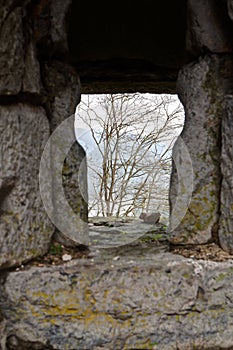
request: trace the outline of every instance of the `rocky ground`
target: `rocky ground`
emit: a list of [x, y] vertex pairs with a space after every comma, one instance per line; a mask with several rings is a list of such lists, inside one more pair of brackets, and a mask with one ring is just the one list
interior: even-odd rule
[[218, 262], [233, 260], [233, 256], [224, 251], [216, 243], [211, 243], [203, 245], [175, 246], [169, 245], [166, 232], [166, 226], [161, 223], [154, 225], [145, 224], [140, 220], [134, 220], [127, 218], [123, 219], [103, 218], [92, 218], [89, 223], [90, 229], [90, 244], [88, 248], [84, 246], [71, 248], [67, 248], [55, 241], [51, 243], [50, 249], [47, 254], [16, 268], [21, 269], [31, 266], [41, 266], [60, 265], [70, 260], [79, 259], [91, 259], [101, 251], [101, 255], [112, 254], [113, 258], [123, 255], [138, 255], [145, 256], [146, 252], [158, 253], [159, 252], [168, 251], [189, 258], [206, 260], [210, 260]]

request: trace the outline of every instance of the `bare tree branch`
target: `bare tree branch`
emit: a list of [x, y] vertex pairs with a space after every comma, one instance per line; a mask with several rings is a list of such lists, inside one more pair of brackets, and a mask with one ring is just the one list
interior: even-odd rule
[[143, 209], [148, 211], [161, 205], [163, 199], [167, 201], [168, 185], [164, 185], [169, 180], [171, 164], [171, 151], [176, 138], [182, 129], [183, 110], [172, 95], [147, 96], [136, 93], [132, 94], [101, 95], [94, 99], [89, 96], [85, 101], [78, 106], [78, 116], [88, 129], [97, 149], [98, 159], [88, 159], [89, 170], [92, 175], [94, 197], [89, 204], [89, 210], [93, 211], [104, 216], [136, 215], [138, 211]]

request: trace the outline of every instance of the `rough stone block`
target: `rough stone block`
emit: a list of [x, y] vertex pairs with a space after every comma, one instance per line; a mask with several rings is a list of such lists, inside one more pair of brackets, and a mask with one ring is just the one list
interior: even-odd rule
[[79, 77], [75, 69], [71, 66], [63, 62], [57, 61], [52, 61], [50, 62], [46, 62], [43, 68], [42, 72], [44, 79], [45, 93], [45, 97], [48, 107], [51, 130], [53, 132], [58, 125], [66, 118], [74, 114], [77, 106], [80, 101], [81, 96], [80, 91], [81, 90]]
[[[187, 7], [188, 8], [187, 15], [187, 41], [186, 43], [189, 53], [199, 56], [199, 55], [207, 52], [220, 53], [233, 52], [233, 40], [232, 42], [233, 29], [231, 21], [227, 14], [227, 5], [225, 1], [202, 0], [188, 0]], [[230, 12], [230, 3], [229, 1], [229, 14]]]
[[117, 261], [110, 260], [82, 261], [72, 261], [62, 266], [41, 268], [35, 267], [20, 271], [11, 272], [0, 281], [0, 307], [5, 320], [2, 332], [2, 337], [9, 350], [27, 349], [48, 349], [53, 350], [96, 349], [154, 349], [165, 350], [178, 349], [182, 350], [201, 349], [231, 349], [233, 344], [232, 326], [233, 322], [233, 262], [219, 263], [207, 261], [195, 261], [167, 253], [148, 257], [143, 261], [129, 261], [127, 257], [122, 257]]
[[233, 146], [232, 142], [233, 138], [233, 94], [225, 97], [225, 113], [223, 114], [222, 125], [222, 141], [221, 164], [222, 177], [221, 190], [221, 213], [219, 227], [219, 238], [220, 244], [224, 250], [228, 251], [229, 253], [233, 254]]
[[0, 266], [5, 267], [16, 265], [46, 252], [52, 234], [54, 230], [43, 207], [39, 190], [39, 168], [42, 152], [49, 135], [49, 126], [45, 112], [43, 108], [20, 104], [0, 106], [0, 132], [1, 136], [0, 149], [0, 168], [1, 168], [0, 181]]
[[26, 6], [28, 1], [25, 1], [20, 7], [18, 2], [14, 0], [11, 0], [2, 5], [0, 17], [0, 39], [1, 43], [0, 48], [0, 95], [15, 95], [21, 92], [34, 93], [39, 94], [41, 86], [40, 77], [40, 69], [37, 57], [35, 45], [32, 38], [32, 30], [30, 27], [30, 21], [24, 18], [28, 15], [27, 13]]
[[[171, 220], [170, 226], [171, 236], [171, 242], [174, 244], [203, 244], [216, 237], [218, 227], [220, 198], [220, 183], [221, 179], [220, 168], [220, 157], [221, 121], [223, 109], [222, 102], [222, 98], [224, 94], [223, 82], [228, 79], [226, 66], [229, 60], [215, 56], [207, 56], [194, 63], [185, 66], [180, 72], [178, 80], [178, 92], [185, 109], [185, 123], [184, 128], [181, 134], [181, 138], [188, 150], [191, 160], [191, 165], [187, 163], [186, 159], [182, 155], [180, 142], [177, 142], [174, 147], [173, 155], [174, 163], [170, 186]], [[183, 200], [188, 189], [193, 188], [191, 193], [189, 202]], [[187, 183], [183, 188], [182, 183], [182, 179], [178, 177], [177, 167]], [[190, 167], [192, 167], [193, 173], [193, 178], [189, 175]], [[219, 73], [220, 66], [223, 71], [222, 76]], [[176, 205], [177, 197], [180, 204]], [[181, 221], [176, 221], [178, 216]]]
[[158, 212], [148, 213], [142, 212], [139, 217], [141, 219], [146, 223], [150, 224], [154, 224], [159, 222], [161, 214]]
[[24, 39], [22, 17], [23, 19], [23, 8], [18, 7], [6, 16], [7, 9], [5, 7], [2, 13], [2, 19], [3, 23], [0, 32], [0, 43], [1, 41], [0, 50], [0, 94], [15, 94], [19, 93], [21, 89], [22, 81], [24, 70]]
[[40, 72], [40, 66], [36, 56], [36, 50], [35, 46], [33, 42], [30, 42], [26, 50], [25, 59], [25, 67], [24, 71], [23, 82], [22, 91], [37, 94], [39, 94], [41, 89]]
[[[54, 61], [46, 63], [43, 69], [44, 82], [47, 93], [46, 97], [51, 129], [53, 132], [67, 118], [75, 113], [76, 107], [80, 100], [80, 83], [78, 75], [74, 68], [67, 64], [62, 63], [58, 61]], [[62, 173], [63, 177], [63, 183], [65, 195], [68, 202], [73, 211], [76, 215], [75, 222], [79, 220], [77, 227], [69, 238], [65, 232], [56, 231], [55, 239], [66, 246], [77, 245], [80, 243], [74, 238], [78, 236], [87, 237], [87, 225], [84, 224], [87, 222], [87, 171], [84, 149], [75, 142], [66, 157]], [[55, 209], [59, 216], [60, 194], [55, 190], [54, 197]], [[75, 135], [74, 130], [74, 117], [73, 120], [73, 125], [69, 125], [69, 137], [71, 138]], [[54, 157], [56, 157], [56, 147], [50, 151], [54, 152]], [[56, 187], [55, 178], [53, 186]]]

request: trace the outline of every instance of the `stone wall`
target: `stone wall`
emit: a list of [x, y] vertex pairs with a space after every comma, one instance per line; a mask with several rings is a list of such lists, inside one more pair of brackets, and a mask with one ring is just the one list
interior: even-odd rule
[[[189, 179], [189, 185], [193, 191], [188, 204], [185, 198], [188, 187], [182, 189], [182, 179], [178, 177], [177, 166], [184, 179], [188, 174], [190, 165], [182, 154], [181, 144], [178, 139], [173, 151], [174, 162], [170, 190], [171, 217], [170, 224], [171, 244], [203, 244], [211, 241], [220, 242], [222, 248], [229, 252], [233, 252], [232, 239], [233, 235], [232, 226], [232, 173], [231, 164], [233, 160], [231, 149], [232, 129], [231, 98], [233, 94], [233, 83], [232, 79], [233, 65], [233, 24], [231, 20], [231, 10], [232, 2], [228, 0], [228, 4], [218, 1], [189, 0], [188, 5], [187, 20], [187, 52], [193, 62], [187, 64], [180, 70], [177, 85], [177, 90], [185, 110], [185, 125], [180, 137], [186, 145], [191, 158], [193, 177]], [[178, 205], [175, 204], [178, 197]]]
[[[177, 87], [180, 98], [184, 105], [185, 111], [185, 124], [182, 132], [181, 137], [188, 149], [191, 159], [191, 165], [193, 169], [193, 179], [190, 178], [189, 186], [193, 186], [193, 192], [191, 196], [189, 205], [185, 202], [172, 212], [171, 219], [171, 242], [174, 244], [202, 244], [212, 240], [218, 241], [219, 223], [219, 217], [222, 210], [222, 205], [226, 207], [223, 202], [220, 204], [220, 193], [222, 190], [222, 173], [225, 177], [225, 172], [221, 166], [221, 161], [228, 155], [228, 168], [231, 163], [228, 151], [229, 144], [223, 148], [222, 141], [222, 123], [225, 123], [224, 117], [227, 113], [225, 101], [226, 96], [233, 92], [231, 74], [233, 66], [233, 57], [230, 55], [213, 55], [205, 55], [196, 62], [186, 65], [180, 72]], [[174, 148], [173, 155], [176, 167], [182, 172], [184, 177], [188, 174], [190, 164], [186, 163], [181, 155], [181, 150], [178, 142]], [[170, 190], [171, 209], [175, 206], [176, 197], [180, 180], [177, 175], [177, 171], [174, 166]], [[186, 213], [179, 224], [175, 225], [177, 216], [179, 216], [179, 211]], [[228, 220], [231, 220], [231, 209], [228, 205]], [[230, 250], [232, 249], [230, 245], [224, 244], [225, 249]], [[228, 190], [228, 196], [233, 196]], [[179, 200], [182, 201], [182, 195]]]
[[[54, 232], [54, 227], [45, 211], [41, 198], [39, 188], [39, 169], [42, 153], [49, 136], [62, 121], [74, 113], [76, 106], [80, 100], [80, 84], [77, 72], [69, 63], [65, 63], [64, 55], [67, 51], [65, 15], [69, 9], [70, 1], [41, 1], [36, 3], [28, 1], [7, 1], [2, 5], [0, 19], [1, 26], [0, 33], [0, 108], [1, 152], [0, 165], [1, 169], [0, 180], [0, 228], [1, 232], [0, 267], [8, 267], [20, 264], [39, 255], [43, 255], [47, 250]], [[84, 220], [87, 216], [86, 204], [82, 198], [77, 184], [75, 192], [72, 179], [65, 177], [65, 187], [71, 207], [76, 208], [77, 217], [81, 211]], [[67, 173], [70, 167], [72, 175], [78, 173], [78, 163], [85, 155], [78, 145], [74, 145], [67, 159], [65, 167]], [[52, 191], [53, 184], [50, 176], [47, 180]], [[61, 233], [57, 232], [58, 238]]]
[[[20, 270], [19, 266], [36, 257], [45, 254], [53, 237], [66, 246], [79, 245], [79, 237], [86, 235], [87, 205], [81, 195], [79, 170], [81, 166], [82, 192], [87, 190], [85, 153], [75, 142], [67, 155], [59, 178], [55, 175], [57, 157], [65, 142], [51, 145], [44, 183], [50, 203], [49, 211], [52, 218], [59, 218], [65, 225], [61, 231], [51, 223], [42, 203], [39, 186], [39, 172], [42, 153], [50, 136], [64, 120], [72, 114], [80, 100], [81, 88], [79, 75], [85, 78], [85, 91], [98, 92], [140, 91], [155, 92], [174, 92], [178, 73], [177, 91], [184, 105], [186, 116], [184, 130], [174, 149], [174, 162], [170, 193], [171, 211], [170, 244], [204, 244], [213, 240], [233, 255], [232, 130], [233, 62], [232, 57], [233, 1], [192, 0], [172, 2], [170, 10], [165, 2], [158, 2], [156, 12], [150, 7], [137, 7], [137, 16], [132, 16], [131, 8], [127, 7], [120, 26], [121, 6], [112, 15], [104, 2], [85, 8], [92, 13], [83, 13], [78, 2], [70, 0], [6, 0], [1, 4], [0, 23], [0, 109], [1, 152], [0, 163], [0, 346], [1, 350], [104, 349], [158, 349], [162, 350], [181, 349], [232, 349], [233, 273], [232, 261], [225, 263], [206, 262], [183, 258], [169, 253], [138, 256], [104, 256], [104, 251], [91, 255], [89, 260], [79, 260], [55, 267], [33, 267], [29, 264]], [[66, 213], [62, 212], [61, 200], [65, 196], [75, 218], [75, 228], [71, 236], [66, 234]], [[91, 59], [81, 64], [78, 44], [80, 23], [84, 24], [81, 57]], [[102, 5], [109, 16], [107, 26], [97, 15], [102, 13]], [[116, 39], [105, 51], [104, 35], [111, 39], [113, 32]], [[63, 197], [56, 190], [61, 181], [64, 188]], [[68, 124], [70, 140], [74, 138], [74, 130]], [[102, 46], [95, 51], [95, 37]], [[188, 152], [182, 153], [182, 140]], [[75, 52], [71, 54], [70, 45]]]

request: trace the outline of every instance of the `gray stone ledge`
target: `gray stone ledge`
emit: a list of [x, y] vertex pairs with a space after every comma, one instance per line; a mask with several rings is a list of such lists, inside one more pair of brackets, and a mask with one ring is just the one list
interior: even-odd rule
[[186, 259], [180, 256], [169, 253], [158, 253], [138, 262], [125, 256], [117, 259], [110, 255], [102, 259], [98, 256], [88, 260], [75, 260], [59, 266], [51, 267], [33, 267], [20, 271], [12, 271], [3, 278], [0, 289], [0, 306], [5, 323], [2, 332], [2, 339], [6, 339], [6, 349], [70, 349], [158, 349], [163, 350], [178, 349], [182, 350], [195, 349], [233, 349], [233, 261], [221, 263], [210, 261]]

